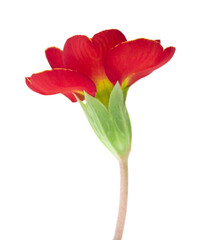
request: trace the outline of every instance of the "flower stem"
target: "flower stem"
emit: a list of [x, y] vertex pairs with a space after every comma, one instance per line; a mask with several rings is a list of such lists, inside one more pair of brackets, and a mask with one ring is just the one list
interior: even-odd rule
[[117, 223], [115, 231], [114, 239], [112, 240], [121, 240], [122, 238], [125, 222], [127, 207], [128, 189], [128, 161], [126, 158], [125, 160], [121, 160], [119, 161], [120, 167], [120, 199], [118, 216]]

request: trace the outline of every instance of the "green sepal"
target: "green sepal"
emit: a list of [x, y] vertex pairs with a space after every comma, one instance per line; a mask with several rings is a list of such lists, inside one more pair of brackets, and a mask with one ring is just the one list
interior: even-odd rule
[[131, 126], [129, 116], [126, 108], [124, 99], [123, 92], [119, 84], [120, 83], [116, 83], [110, 95], [109, 104], [107, 109], [104, 104], [97, 99], [85, 93], [86, 105], [79, 100], [78, 100], [83, 109], [90, 124], [94, 131], [98, 137], [107, 148], [113, 153], [116, 158], [121, 159], [126, 158], [130, 152], [131, 146]]

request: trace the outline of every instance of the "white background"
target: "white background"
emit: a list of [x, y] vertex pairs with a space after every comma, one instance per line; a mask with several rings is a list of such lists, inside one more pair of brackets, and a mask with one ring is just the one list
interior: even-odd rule
[[56, 46], [62, 48], [66, 39], [76, 34], [83, 34], [91, 37], [96, 33], [105, 29], [116, 28], [121, 30], [129, 40], [141, 37], [153, 39], [161, 39], [164, 47], [175, 46], [177, 50], [172, 60], [160, 69], [133, 85], [128, 93], [127, 106], [132, 123], [133, 134], [132, 149], [129, 160], [129, 199], [125, 230], [123, 240], [199, 240], [199, 154], [198, 148], [199, 138], [198, 116], [199, 96], [199, 79], [198, 75], [199, 61], [198, 9], [196, 1], [159, 0], [113, 1], [63, 1], [59, 0], [55, 1], [19, 1], [2, 1], [0, 8], [1, 37], [0, 42], [0, 148], [0, 240], [112, 240], [117, 215], [119, 196], [119, 169], [117, 161], [100, 142], [92, 131], [78, 103], [73, 104], [62, 95], [44, 96], [32, 92], [25, 84], [24, 77], [46, 69], [50, 69], [44, 55], [45, 47]]

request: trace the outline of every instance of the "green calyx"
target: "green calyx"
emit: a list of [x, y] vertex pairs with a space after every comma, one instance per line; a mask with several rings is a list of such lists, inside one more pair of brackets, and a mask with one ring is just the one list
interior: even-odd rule
[[129, 154], [131, 147], [131, 136], [132, 136], [130, 119], [125, 105], [125, 97], [118, 81], [111, 92], [108, 104], [108, 108], [101, 102], [97, 99], [85, 93], [86, 105], [79, 100], [78, 100], [83, 109], [90, 124], [94, 131], [98, 137], [107, 148], [113, 153], [115, 157], [122, 160], [127, 158]]

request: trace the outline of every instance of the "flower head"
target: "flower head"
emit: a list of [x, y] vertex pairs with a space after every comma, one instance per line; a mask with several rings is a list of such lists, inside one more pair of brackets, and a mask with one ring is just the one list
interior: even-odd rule
[[163, 48], [158, 40], [151, 40], [142, 38], [131, 41], [127, 41], [124, 35], [118, 30], [112, 29], [100, 32], [94, 35], [91, 39], [82, 35], [77, 35], [72, 37], [67, 40], [64, 46], [63, 51], [55, 47], [51, 47], [45, 50], [47, 59], [52, 69], [38, 73], [26, 78], [26, 82], [29, 88], [36, 92], [46, 95], [61, 93], [67, 97], [73, 102], [77, 102], [75, 95], [81, 100], [84, 100], [84, 92], [86, 92], [99, 100], [107, 107], [112, 89], [118, 80], [122, 89], [125, 90], [135, 82], [141, 78], [146, 76], [169, 61], [172, 57], [175, 51], [174, 47]]

